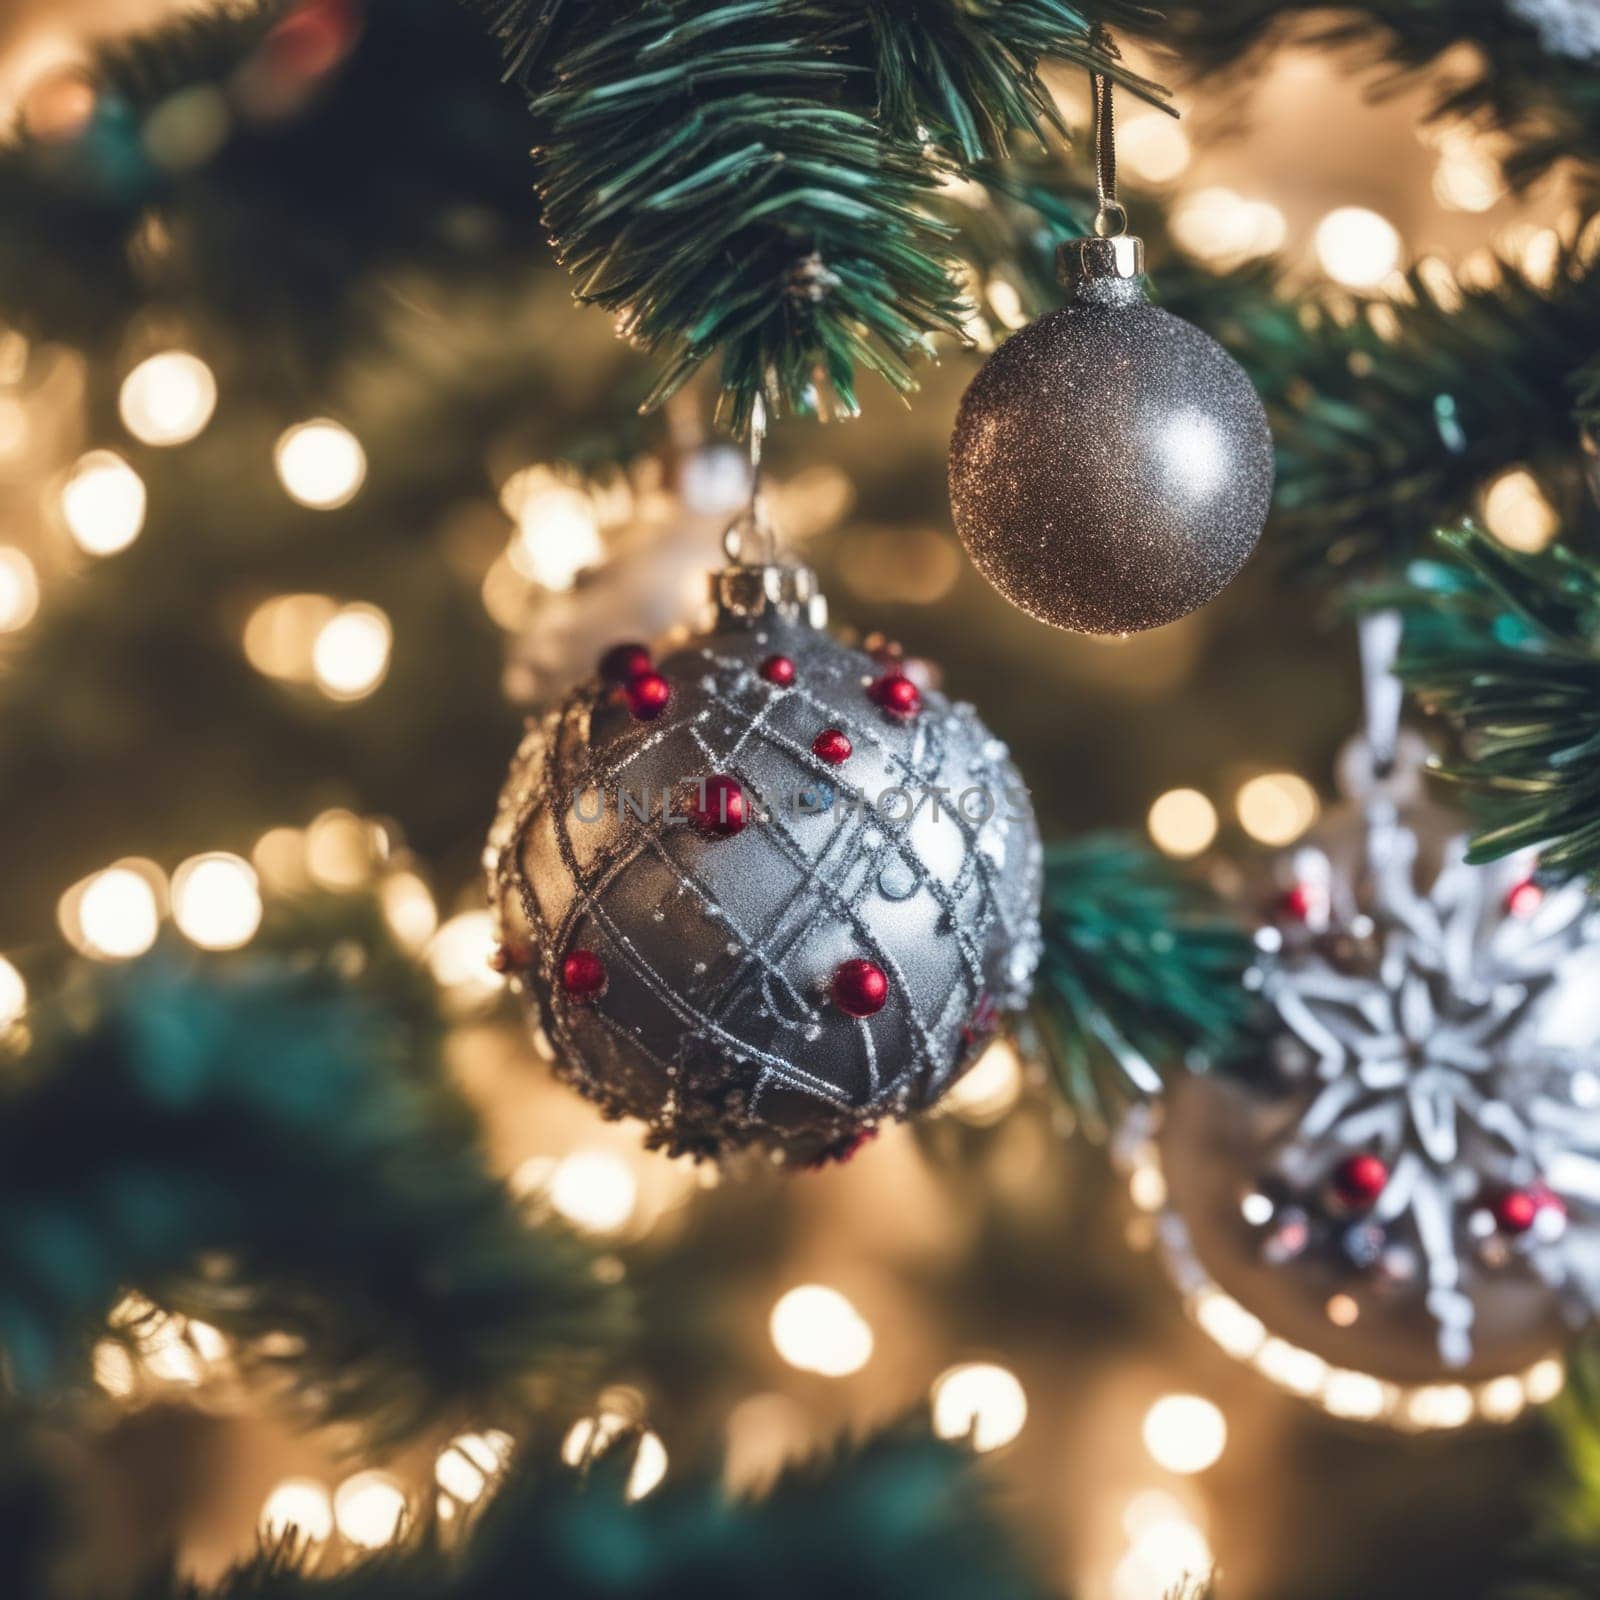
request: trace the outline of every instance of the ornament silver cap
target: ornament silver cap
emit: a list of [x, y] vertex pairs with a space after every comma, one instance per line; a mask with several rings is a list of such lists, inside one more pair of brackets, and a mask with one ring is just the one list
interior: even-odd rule
[[1106, 237], [1092, 236], [1061, 242], [1056, 252], [1056, 269], [1059, 282], [1069, 290], [1091, 281], [1118, 281], [1135, 280], [1143, 276], [1145, 269], [1144, 243], [1141, 238], [1126, 233]]
[[709, 574], [710, 595], [719, 620], [747, 621], [775, 616], [803, 620], [818, 628], [827, 625], [827, 605], [814, 571], [802, 565], [758, 564], [735, 564]]

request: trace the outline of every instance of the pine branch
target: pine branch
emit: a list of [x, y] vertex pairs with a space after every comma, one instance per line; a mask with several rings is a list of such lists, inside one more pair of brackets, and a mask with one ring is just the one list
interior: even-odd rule
[[582, 1473], [525, 1465], [502, 1484], [466, 1543], [447, 1555], [427, 1536], [331, 1577], [312, 1576], [286, 1551], [264, 1553], [211, 1588], [166, 1576], [143, 1586], [138, 1600], [524, 1600], [537, 1594], [584, 1600], [796, 1600], [827, 1594], [862, 1595], [884, 1600], [1043, 1600], [1049, 1591], [1029, 1574], [998, 1526], [965, 1452], [906, 1428], [786, 1471], [763, 1498], [752, 1502], [730, 1499], [716, 1472], [683, 1473], [634, 1505], [624, 1498], [634, 1447], [624, 1439]]
[[1471, 526], [1440, 535], [1460, 564], [1418, 563], [1411, 569], [1414, 587], [1401, 670], [1429, 710], [1448, 716], [1465, 734], [1466, 757], [1447, 769], [1447, 776], [1472, 788], [1486, 818], [1473, 843], [1470, 859], [1485, 862], [1528, 848], [1540, 848], [1541, 870], [1556, 876], [1600, 875], [1600, 566], [1564, 547], [1536, 556], [1513, 553]]
[[1163, 1074], [1178, 1064], [1196, 1065], [1225, 1051], [1237, 1040], [1251, 1008], [1242, 979], [1251, 959], [1251, 940], [1208, 894], [1139, 844], [1104, 835], [1053, 847], [1047, 854], [1043, 918], [1045, 950], [1036, 982], [1034, 1013], [1062, 1092], [1093, 1129], [1103, 1125], [1106, 1099], [1158, 1092]]
[[1440, 121], [1470, 120], [1501, 132], [1515, 147], [1504, 165], [1512, 184], [1524, 189], [1564, 163], [1577, 162], [1592, 187], [1600, 159], [1600, 79], [1591, 20], [1560, 17], [1552, 5], [1544, 22], [1527, 0], [1360, 0], [1331, 7], [1318, 0], [1170, 0], [1152, 35], [1199, 75], [1239, 74], [1259, 66], [1275, 48], [1293, 38], [1321, 48], [1351, 48], [1363, 69], [1378, 72], [1382, 91], [1399, 90], [1420, 72], [1442, 67], [1442, 86], [1435, 95], [1432, 117]]
[[387, 1446], [436, 1421], [517, 1411], [560, 1380], [586, 1372], [619, 1331], [619, 1299], [593, 1279], [588, 1253], [558, 1226], [530, 1223], [481, 1163], [473, 1117], [446, 1083], [432, 1037], [403, 993], [392, 1012], [377, 1002], [386, 958], [376, 937], [368, 941], [372, 993], [353, 993], [326, 953], [316, 965], [256, 954], [215, 961], [166, 953], [96, 977], [35, 1016], [35, 1047], [0, 1092], [0, 1343], [14, 1389], [32, 1395], [78, 1378], [111, 1304], [131, 1285], [167, 1309], [204, 1319], [241, 1343], [240, 1359], [277, 1379], [316, 1420], [361, 1423], [374, 1446]]

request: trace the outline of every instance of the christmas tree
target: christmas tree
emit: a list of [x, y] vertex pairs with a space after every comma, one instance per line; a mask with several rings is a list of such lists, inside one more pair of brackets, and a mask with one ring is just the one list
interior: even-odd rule
[[[1600, 1557], [1594, 1354], [1600, 1074], [1591, 889], [1600, 865], [1600, 466], [1600, 22], [1581, 0], [1342, 7], [891, 0], [258, 0], [199, 8], [127, 3], [24, 6], [0, 26], [0, 826], [7, 890], [0, 913], [0, 1577], [23, 1600], [815, 1593], [1114, 1597], [1593, 1594]], [[976, 415], [953, 523], [986, 574], [999, 511], [1020, 505], [1024, 586], [1114, 619], [1097, 639], [1030, 621], [985, 583], [955, 539], [944, 462], [960, 393], [999, 350], [1005, 408]], [[1246, 502], [1273, 498], [1259, 554]], [[610, 802], [586, 840], [580, 789]]]

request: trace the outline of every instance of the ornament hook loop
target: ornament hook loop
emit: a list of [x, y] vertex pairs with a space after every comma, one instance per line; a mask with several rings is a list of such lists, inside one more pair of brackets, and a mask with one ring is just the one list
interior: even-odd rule
[[1102, 202], [1093, 220], [1094, 233], [1099, 238], [1119, 238], [1126, 235], [1129, 224], [1127, 209], [1118, 200], [1110, 199]]
[[723, 535], [723, 549], [732, 562], [750, 565], [774, 565], [778, 557], [778, 543], [776, 531], [766, 499], [763, 480], [763, 455], [767, 424], [767, 414], [764, 399], [758, 395], [753, 404], [750, 422], [750, 484], [748, 504]]

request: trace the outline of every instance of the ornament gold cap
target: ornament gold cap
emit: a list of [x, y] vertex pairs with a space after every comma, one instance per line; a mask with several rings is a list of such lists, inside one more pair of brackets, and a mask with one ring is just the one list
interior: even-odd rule
[[1141, 277], [1145, 270], [1144, 244], [1141, 238], [1126, 233], [1105, 237], [1092, 236], [1062, 242], [1057, 248], [1056, 265], [1058, 279], [1064, 287], [1071, 289], [1087, 281], [1102, 280], [1132, 280]]
[[751, 620], [773, 616], [802, 619], [817, 627], [826, 626], [827, 606], [814, 571], [806, 566], [767, 564], [736, 564], [710, 573], [710, 597], [720, 620]]

